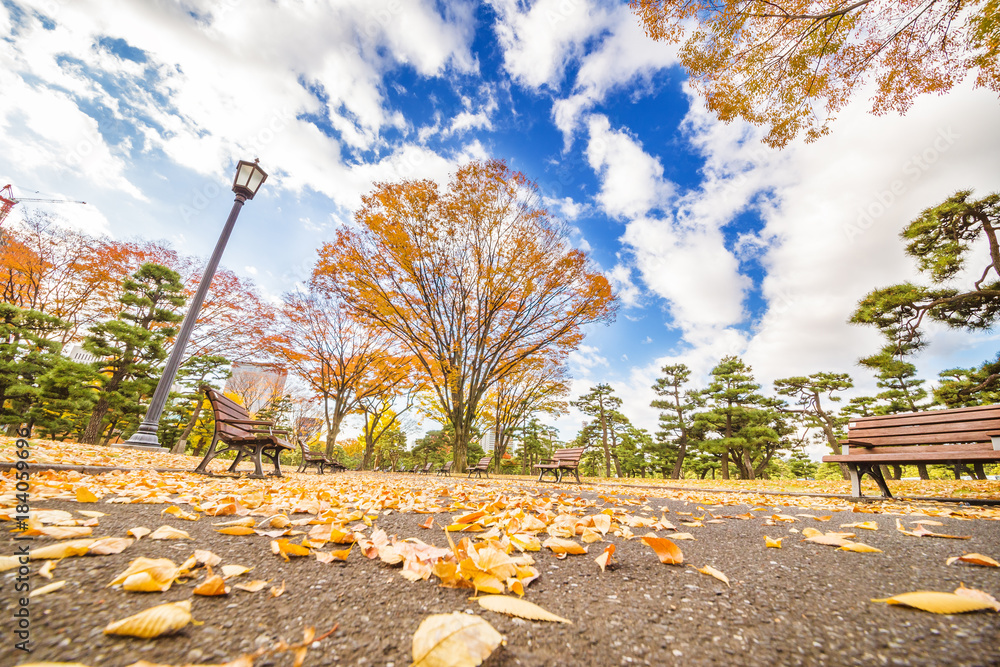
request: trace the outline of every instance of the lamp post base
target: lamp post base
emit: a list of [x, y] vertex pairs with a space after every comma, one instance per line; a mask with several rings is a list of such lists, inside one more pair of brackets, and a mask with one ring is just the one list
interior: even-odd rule
[[112, 447], [141, 449], [150, 450], [163, 450], [157, 437], [158, 424], [151, 424], [143, 422], [138, 429], [126, 442], [113, 444]]

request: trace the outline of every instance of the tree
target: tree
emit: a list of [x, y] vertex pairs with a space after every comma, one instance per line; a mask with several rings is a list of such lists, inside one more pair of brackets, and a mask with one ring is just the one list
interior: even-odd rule
[[813, 462], [803, 450], [797, 448], [790, 456], [788, 460], [788, 467], [793, 477], [801, 479], [814, 478], [819, 467], [817, 463]]
[[[807, 429], [816, 428], [821, 429], [826, 442], [833, 454], [840, 454], [839, 438], [843, 435], [842, 431], [848, 420], [846, 416], [838, 415], [822, 404], [823, 395], [831, 402], [839, 402], [842, 398], [834, 394], [853, 388], [853, 381], [847, 373], [816, 372], [808, 376], [798, 376], [774, 380], [774, 386], [778, 394], [793, 398], [799, 407], [800, 420]], [[843, 479], [848, 479], [846, 466], [842, 466]], [[799, 477], [812, 475], [800, 475], [796, 473]]]
[[295, 374], [303, 380], [322, 403], [327, 428], [326, 455], [332, 456], [341, 425], [346, 416], [360, 409], [367, 399], [381, 399], [386, 391], [401, 384], [410, 374], [411, 364], [394, 350], [391, 337], [385, 332], [366, 329], [348, 315], [344, 305], [315, 292], [285, 295], [277, 332], [269, 344], [273, 353], [284, 361]]
[[656, 458], [663, 466], [672, 460], [671, 478], [680, 479], [689, 438], [689, 431], [692, 411], [705, 405], [698, 392], [683, 389], [690, 379], [690, 371], [685, 364], [665, 365], [661, 370], [663, 377], [657, 379], [652, 388], [663, 400], [653, 400], [650, 406], [660, 410], [659, 423], [660, 429], [656, 435], [657, 445], [654, 449]]
[[950, 408], [992, 404], [1000, 403], [1000, 387], [995, 382], [991, 382], [987, 379], [1000, 373], [1000, 354], [995, 360], [984, 362], [980, 367], [965, 369], [961, 368], [947, 369], [939, 373], [940, 383], [934, 390], [934, 401]]
[[[615, 396], [613, 388], [608, 384], [603, 383], [591, 388], [590, 392], [582, 396], [576, 401], [572, 401], [571, 404], [585, 414], [597, 420], [595, 425], [599, 430], [604, 454], [605, 476], [611, 478], [612, 449], [609, 445], [609, 431], [614, 438], [614, 424], [610, 414], [621, 406], [622, 400]], [[616, 476], [620, 477], [622, 473], [616, 459]]]
[[726, 122], [738, 117], [770, 129], [765, 141], [771, 146], [783, 147], [802, 130], [809, 142], [827, 133], [830, 120], [858, 92], [874, 82], [873, 114], [881, 115], [889, 111], [906, 112], [916, 96], [926, 93], [944, 94], [974, 71], [977, 86], [1000, 92], [1000, 38], [996, 20], [997, 0], [758, 0], [753, 2], [694, 0], [631, 0], [630, 4], [650, 38], [675, 44], [686, 38], [679, 55], [695, 89], [705, 95], [708, 107]]
[[10, 304], [0, 303], [0, 423], [8, 426], [10, 435], [14, 435], [18, 426], [31, 420], [27, 418], [31, 409], [40, 398], [41, 390], [39, 383], [41, 377], [48, 372], [58, 363], [60, 344], [52, 340], [54, 332], [60, 332], [66, 328], [66, 324], [57, 318], [32, 310], [24, 310]]
[[582, 325], [613, 320], [615, 301], [606, 277], [589, 263], [584, 252], [570, 248], [564, 229], [539, 206], [536, 186], [500, 161], [470, 163], [460, 168], [443, 192], [432, 180], [377, 184], [355, 215], [356, 225], [339, 227], [335, 242], [323, 246], [312, 280], [317, 287], [338, 294], [342, 303], [371, 329], [384, 329], [409, 350], [455, 432], [454, 461], [457, 471], [465, 470], [468, 446], [480, 404], [490, 387], [525, 360], [544, 351], [573, 349], [582, 338]]
[[[1000, 193], [995, 193], [978, 200], [970, 200], [971, 191], [960, 191], [937, 206], [928, 208], [905, 228], [900, 237], [908, 241], [905, 252], [917, 261], [918, 269], [929, 277], [932, 287], [920, 286], [909, 282], [874, 290], [862, 299], [851, 319], [852, 323], [876, 326], [890, 340], [892, 351], [887, 348], [881, 354], [901, 357], [923, 347], [922, 327], [926, 318], [954, 328], [969, 331], [990, 330], [1000, 318], [1000, 244], [997, 237], [997, 228], [1000, 224]], [[970, 285], [956, 285], [966, 266], [980, 248], [986, 251], [973, 271], [980, 277]], [[970, 394], [995, 387], [1000, 381], [1000, 373], [988, 373], [980, 383], [960, 389], [963, 394]]]
[[189, 390], [173, 398], [182, 402], [194, 402], [186, 422], [171, 450], [172, 454], [181, 454], [185, 452], [188, 439], [197, 424], [207, 400], [202, 388], [207, 384], [214, 386], [228, 378], [230, 374], [228, 368], [229, 360], [224, 357], [211, 355], [202, 355], [189, 358], [179, 367], [175, 383]]
[[141, 398], [152, 393], [158, 375], [158, 363], [166, 357], [165, 342], [177, 332], [173, 325], [183, 318], [178, 312], [185, 302], [179, 275], [166, 267], [155, 264], [143, 264], [123, 285], [124, 292], [120, 300], [123, 308], [116, 319], [93, 326], [85, 340], [84, 349], [99, 358], [94, 367], [100, 372], [97, 400], [80, 442], [96, 445], [106, 430], [105, 418], [109, 416], [112, 427], [127, 416], [136, 417], [142, 414]]

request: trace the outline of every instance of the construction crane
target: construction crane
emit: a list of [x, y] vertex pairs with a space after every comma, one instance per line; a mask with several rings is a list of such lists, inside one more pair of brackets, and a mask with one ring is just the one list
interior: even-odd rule
[[16, 204], [23, 202], [56, 203], [64, 203], [87, 204], [83, 201], [79, 201], [59, 199], [41, 198], [27, 198], [14, 196], [11, 183], [6, 185], [0, 189], [0, 225], [2, 225], [7, 216]]

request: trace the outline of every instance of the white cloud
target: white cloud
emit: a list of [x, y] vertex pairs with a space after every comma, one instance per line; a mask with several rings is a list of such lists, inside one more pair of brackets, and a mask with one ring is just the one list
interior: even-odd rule
[[586, 151], [589, 164], [600, 177], [601, 187], [597, 200], [607, 214], [614, 217], [632, 217], [644, 214], [653, 208], [667, 201], [673, 192], [673, 185], [663, 177], [663, 167], [659, 161], [644, 151], [642, 145], [633, 137], [621, 131], [611, 129], [610, 122], [606, 116], [595, 114], [590, 116], [588, 121], [589, 139]]
[[611, 284], [614, 292], [626, 307], [639, 306], [640, 288], [632, 281], [632, 269], [627, 264], [619, 263], [614, 266], [612, 270], [606, 273], [607, 278]]

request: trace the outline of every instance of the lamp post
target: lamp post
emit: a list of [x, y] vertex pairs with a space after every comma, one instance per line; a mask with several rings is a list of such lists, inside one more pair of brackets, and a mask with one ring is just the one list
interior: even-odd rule
[[161, 448], [157, 436], [160, 418], [188, 342], [220, 260], [240, 211], [245, 201], [253, 198], [267, 177], [255, 158], [254, 162], [239, 160], [232, 189], [236, 196], [231, 211], [182, 324], [176, 340], [161, 377], [153, 394], [150, 405], [143, 421], [135, 432], [126, 442], [112, 446], [155, 450]]

